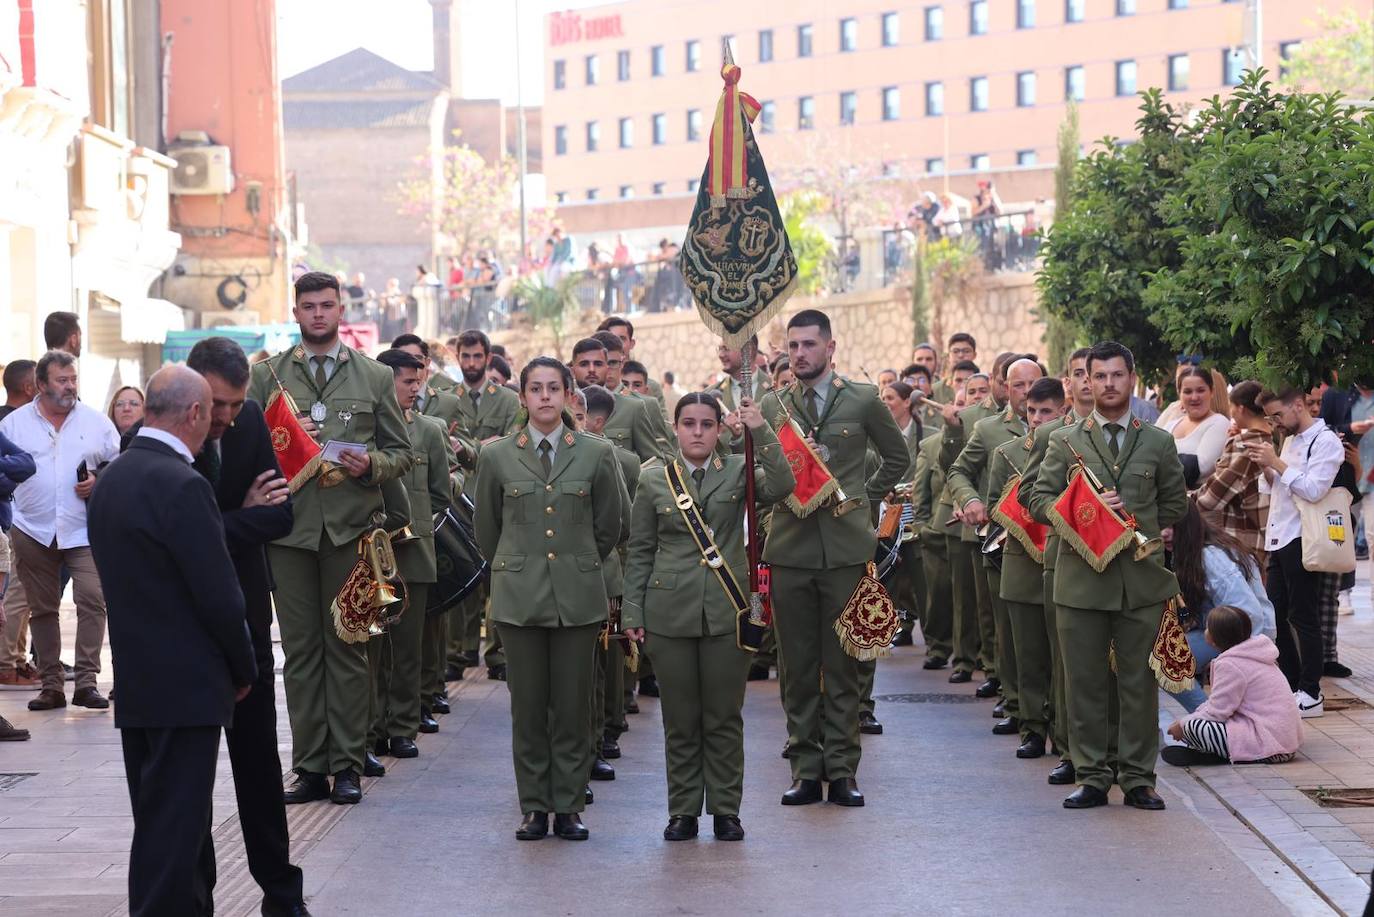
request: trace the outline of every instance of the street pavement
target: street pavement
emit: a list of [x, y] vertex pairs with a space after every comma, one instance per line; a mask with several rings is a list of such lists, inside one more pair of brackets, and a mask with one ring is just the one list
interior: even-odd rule
[[[593, 784], [597, 800], [585, 814], [590, 841], [519, 843], [512, 837], [519, 818], [510, 759], [508, 698], [504, 684], [476, 676], [455, 685], [453, 709], [436, 735], [421, 736], [419, 759], [393, 761], [386, 777], [365, 782], [366, 799], [354, 808], [321, 803], [290, 808], [294, 859], [304, 868], [307, 898], [314, 914], [487, 914], [517, 909], [548, 914], [765, 914], [807, 912], [1015, 914], [1038, 910], [1113, 915], [1155, 911], [1260, 915], [1360, 913], [1374, 856], [1374, 808], [1323, 809], [1300, 788], [1374, 787], [1374, 710], [1359, 705], [1374, 698], [1374, 612], [1362, 577], [1356, 616], [1341, 619], [1342, 656], [1357, 677], [1328, 684], [1329, 696], [1348, 697], [1352, 707], [1309, 722], [1303, 755], [1291, 765], [1179, 770], [1160, 763], [1160, 789], [1170, 808], [1157, 814], [1125, 808], [1116, 790], [1108, 808], [1072, 813], [1059, 806], [1066, 789], [1045, 784], [1051, 760], [1018, 761], [1014, 738], [992, 736], [991, 702], [972, 700], [972, 685], [949, 686], [946, 673], [920, 670], [920, 649], [901, 649], [880, 663], [877, 690], [885, 735], [865, 737], [859, 781], [869, 803], [862, 809], [777, 804], [791, 777], [779, 754], [786, 734], [775, 681], [750, 684], [746, 704], [747, 776], [742, 816], [748, 838], [741, 844], [715, 842], [706, 818], [701, 839], [665, 843], [666, 795], [658, 702], [645, 698], [622, 741], [616, 781]], [[2, 691], [0, 713], [35, 732], [32, 742], [0, 744], [0, 772], [0, 790], [0, 915], [102, 915], [123, 913], [130, 821], [118, 738], [108, 714], [80, 709], [29, 714], [26, 692]], [[259, 895], [246, 870], [224, 749], [216, 785], [217, 913], [236, 916], [256, 913]], [[278, 689], [283, 762], [290, 760], [283, 699]]]

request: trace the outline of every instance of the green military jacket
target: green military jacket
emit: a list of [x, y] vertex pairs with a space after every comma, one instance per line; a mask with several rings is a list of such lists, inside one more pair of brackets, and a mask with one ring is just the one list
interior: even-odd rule
[[947, 490], [945, 474], [938, 461], [938, 455], [941, 444], [941, 434], [937, 432], [928, 436], [920, 442], [914, 472], [914, 484], [912, 498], [915, 521], [923, 538], [943, 538], [949, 531], [947, 523], [952, 516], [952, 502], [941, 499]]
[[[738, 409], [739, 382], [735, 378], [727, 376], [721, 383], [709, 390], [717, 394], [725, 411], [730, 414]], [[737, 436], [730, 430], [722, 429], [721, 443], [725, 448], [717, 448], [723, 454], [727, 452], [741, 454], [744, 448], [744, 438], [743, 433]], [[771, 389], [771, 381], [765, 373], [757, 372], [753, 378], [754, 401], [758, 404]]]
[[[466, 472], [474, 469], [481, 452], [483, 440], [512, 433], [516, 425], [516, 416], [521, 407], [519, 396], [511, 390], [490, 381], [484, 381], [480, 387], [480, 396], [475, 407], [466, 383], [457, 385], [453, 393], [459, 405], [457, 430], [465, 447], [465, 454], [459, 457], [459, 464]], [[470, 442], [472, 448], [466, 448]]]
[[[986, 505], [996, 496], [991, 491], [991, 462], [994, 450], [1005, 443], [1027, 437], [1029, 432], [1025, 422], [1008, 407], [1001, 412], [984, 418], [976, 423], [971, 434], [964, 443], [956, 459], [948, 468], [948, 480], [956, 505], [961, 508], [978, 499]], [[943, 430], [942, 457], [951, 440], [950, 427]]]
[[441, 370], [435, 369], [430, 372], [427, 382], [428, 386], [439, 392], [452, 393], [458, 388], [458, 383], [451, 377]]
[[315, 438], [323, 445], [331, 439], [365, 444], [371, 460], [371, 470], [362, 478], [347, 476], [336, 485], [323, 489], [319, 474], [300, 487], [293, 496], [294, 525], [290, 534], [275, 543], [317, 552], [325, 536], [334, 547], [350, 543], [383, 518], [385, 512], [380, 484], [403, 475], [412, 463], [411, 448], [402, 413], [396, 399], [392, 371], [357, 351], [341, 345], [335, 368], [322, 391], [317, 388], [306, 350], [300, 344], [252, 367], [248, 396], [265, 407], [280, 381], [300, 410], [308, 415], [314, 403], [323, 403], [326, 412]]
[[613, 598], [624, 595], [624, 555], [630, 532], [632, 502], [636, 493], [642, 466], [635, 455], [617, 447], [615, 453], [620, 482], [623, 488], [622, 495], [621, 536], [615, 551], [608, 555], [603, 565], [603, 580], [608, 596]]
[[[953, 467], [981, 422], [998, 416], [1004, 411], [990, 397], [982, 402], [965, 408], [959, 413], [961, 425], [942, 425], [943, 437], [939, 460], [947, 475], [947, 483], [952, 504], [957, 508], [962, 508], [973, 495], [961, 500], [957, 487]], [[978, 468], [979, 474], [970, 476], [974, 494], [981, 496], [987, 467]], [[974, 527], [965, 524], [960, 526], [961, 539], [966, 542], [976, 542], [980, 540]], [[985, 454], [987, 446], [983, 444], [982, 449]]]
[[621, 537], [622, 489], [613, 445], [601, 438], [563, 428], [548, 479], [536, 454], [528, 426], [484, 447], [475, 485], [475, 529], [479, 547], [491, 566], [491, 615], [496, 622], [520, 626], [554, 627], [591, 625], [607, 620], [608, 607], [602, 567]]
[[661, 455], [669, 455], [677, 450], [677, 443], [675, 434], [666, 419], [662, 403], [651, 396], [633, 392], [622, 386], [621, 391], [638, 399], [645, 405], [645, 412], [648, 417], [653, 433], [654, 440], [658, 445]]
[[614, 392], [615, 406], [604, 427], [604, 436], [619, 448], [632, 452], [640, 458], [641, 462], [661, 456], [667, 445], [658, 429], [661, 424], [656, 425], [649, 404], [637, 396], [623, 391]]
[[953, 403], [956, 393], [950, 384], [944, 379], [937, 379], [932, 384], [932, 398], [938, 402], [945, 404]]
[[[910, 461], [904, 438], [873, 385], [854, 382], [832, 373], [829, 396], [814, 425], [806, 413], [800, 382], [769, 393], [759, 407], [774, 430], [780, 429], [790, 414], [804, 433], [811, 432], [816, 442], [830, 450], [827, 465], [848, 502], [856, 500], [863, 504], [837, 517], [835, 510], [842, 507], [835, 498], [806, 517], [799, 517], [784, 503], [775, 508], [763, 558], [770, 563], [812, 569], [827, 569], [871, 562], [877, 544], [867, 501], [882, 500], [900, 480]], [[878, 471], [871, 476], [866, 475], [866, 457], [870, 444], [882, 461]]]
[[929, 403], [923, 403], [917, 408], [916, 415], [921, 421], [923, 429], [927, 434], [940, 430], [944, 427], [944, 418], [940, 409]]
[[[1023, 474], [1024, 480], [1018, 492], [1018, 500], [1029, 512], [1031, 496], [1051, 433], [1078, 419], [1071, 411], [1066, 415], [1041, 425], [1033, 434], [1033, 445]], [[1046, 545], [1043, 568], [1047, 571], [1054, 571], [1060, 537], [1051, 529]]]
[[[1043, 601], [1043, 567], [1029, 555], [1020, 541], [1008, 534], [1003, 544], [1000, 596], [1005, 600], [1039, 606]], [[1034, 436], [1027, 435], [1006, 441], [994, 448], [988, 471], [988, 512], [992, 512], [1012, 478], [1023, 474], [1034, 447]], [[1023, 477], [1022, 486], [1027, 487]]]
[[[1128, 513], [1134, 515], [1141, 533], [1150, 538], [1158, 537], [1162, 527], [1172, 525], [1184, 516], [1188, 500], [1184, 477], [1173, 437], [1166, 431], [1133, 417], [1126, 421], [1124, 441], [1118, 457], [1112, 457], [1105, 437], [1091, 416], [1051, 433], [1030, 499], [1029, 510], [1034, 518], [1050, 524], [1049, 508], [1065, 491], [1076, 452], [1105, 487], [1117, 489]], [[1098, 575], [1065, 539], [1058, 544], [1054, 578], [1054, 603], [1081, 609], [1119, 609], [1136, 608], [1171, 599], [1179, 590], [1174, 574], [1165, 568], [1161, 550], [1140, 561], [1134, 560], [1134, 549], [1128, 546]]]
[[[650, 633], [679, 638], [726, 635], [735, 632], [736, 611], [715, 573], [706, 564], [668, 485], [663, 460], [645, 463], [634, 505], [627, 556], [625, 598], [621, 612], [624, 627], [644, 627]], [[689, 494], [695, 500], [721, 554], [743, 590], [748, 590], [748, 569], [744, 530], [746, 469], [742, 455], [714, 456], [708, 460], [700, 489], [696, 486], [685, 459], [679, 454], [673, 457], [679, 464]], [[771, 505], [791, 493], [796, 481], [773, 432], [765, 427], [755, 435], [755, 459], [756, 501]]]
[[412, 444], [413, 464], [401, 480], [404, 484], [409, 511], [409, 529], [415, 539], [396, 545], [397, 561], [402, 577], [406, 582], [434, 583], [437, 579], [433, 516], [451, 505], [451, 482], [449, 470], [454, 454], [441, 420], [411, 411], [407, 424]]

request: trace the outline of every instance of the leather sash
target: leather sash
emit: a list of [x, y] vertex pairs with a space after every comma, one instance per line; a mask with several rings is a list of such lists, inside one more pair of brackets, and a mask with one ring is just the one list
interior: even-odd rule
[[750, 606], [749, 600], [735, 576], [726, 563], [701, 515], [700, 509], [686, 488], [681, 469], [674, 459], [664, 465], [665, 477], [676, 504], [706, 564], [714, 573], [737, 612], [746, 611]]

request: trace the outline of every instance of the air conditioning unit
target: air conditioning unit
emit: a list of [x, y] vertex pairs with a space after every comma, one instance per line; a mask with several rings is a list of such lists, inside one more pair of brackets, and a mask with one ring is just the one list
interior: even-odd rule
[[200, 312], [199, 328], [210, 329], [232, 326], [253, 326], [261, 324], [259, 312], [251, 310], [240, 310], [229, 312]]
[[171, 177], [170, 192], [179, 195], [222, 195], [232, 192], [234, 183], [229, 147], [213, 145], [195, 145], [191, 146], [175, 146], [169, 150], [169, 155], [177, 161]]

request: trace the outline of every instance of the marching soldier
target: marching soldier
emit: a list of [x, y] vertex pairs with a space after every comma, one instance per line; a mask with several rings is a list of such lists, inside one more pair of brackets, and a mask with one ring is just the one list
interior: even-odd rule
[[[829, 779], [828, 801], [847, 806], [864, 805], [855, 777], [859, 760], [859, 672], [857, 660], [844, 651], [833, 627], [875, 552], [875, 539], [868, 511], [869, 501], [884, 499], [898, 482], [909, 461], [904, 440], [873, 386], [850, 382], [831, 369], [835, 348], [829, 319], [822, 311], [805, 309], [790, 318], [787, 331], [790, 366], [799, 381], [784, 391], [769, 392], [761, 408], [775, 430], [791, 415], [813, 441], [846, 498], [801, 518], [783, 506], [774, 512], [764, 558], [771, 566], [777, 638], [788, 678], [783, 700], [788, 722], [793, 785], [783, 796], [783, 805], [802, 805], [820, 801], [822, 775]], [[881, 459], [880, 470], [865, 481], [865, 462], [870, 443]]]
[[[642, 462], [659, 455], [659, 446], [655, 439], [653, 425], [644, 402], [629, 394], [612, 391], [616, 399], [616, 408], [607, 424], [605, 435], [612, 443], [637, 455]], [[589, 385], [602, 385], [610, 389], [608, 381], [608, 354], [605, 342], [595, 337], [581, 339], [574, 345], [571, 366], [578, 387], [583, 388]]]
[[[638, 395], [623, 384], [622, 371], [627, 358], [622, 339], [611, 331], [599, 331], [592, 336], [604, 345], [606, 352], [605, 387], [619, 398], [631, 398], [644, 406], [643, 414], [649, 427], [656, 455], [666, 454], [677, 447], [665, 421], [661, 405], [651, 397]], [[608, 431], [608, 436], [622, 448], [627, 447]], [[620, 423], [614, 423], [613, 428], [620, 429]]]
[[286, 803], [301, 803], [328, 797], [342, 805], [361, 800], [360, 775], [366, 749], [369, 680], [364, 647], [337, 637], [330, 607], [356, 560], [359, 538], [383, 511], [380, 484], [403, 475], [411, 463], [411, 447], [389, 370], [341, 343], [338, 333], [341, 312], [338, 280], [331, 274], [310, 271], [296, 280], [293, 314], [300, 325], [302, 343], [253, 367], [249, 396], [265, 406], [279, 383], [306, 412], [301, 422], [306, 432], [321, 442], [337, 440], [351, 445], [341, 453], [341, 463], [306, 482], [294, 495], [294, 524], [291, 534], [267, 547], [277, 587], [274, 594], [285, 659], [283, 675], [292, 734], [293, 766], [298, 779], [285, 793]]
[[[743, 704], [749, 656], [737, 643], [736, 620], [741, 600], [748, 602], [748, 567], [744, 539], [746, 469], [743, 456], [715, 454], [724, 415], [718, 400], [709, 392], [683, 395], [675, 407], [675, 431], [680, 451], [669, 459], [646, 463], [633, 510], [623, 620], [627, 636], [652, 643], [661, 684], [670, 817], [663, 838], [675, 842], [696, 837], [703, 801], [718, 840], [737, 841], [745, 836], [739, 817], [744, 770]], [[775, 436], [755, 404], [746, 398], [736, 410], [755, 438], [757, 501], [767, 505], [787, 497], [796, 481]]]
[[[926, 593], [924, 604], [925, 616], [920, 622], [926, 649], [925, 670], [943, 669], [954, 653], [953, 605], [946, 535], [952, 515], [952, 503], [942, 497], [946, 489], [945, 476], [937, 461], [943, 435], [937, 431], [923, 439], [919, 445], [914, 473], [912, 500], [915, 523], [918, 527], [920, 550]], [[974, 661], [971, 654], [965, 661], [970, 670]], [[963, 397], [961, 389], [956, 395], [955, 404]]]
[[[933, 394], [936, 400], [946, 404], [950, 401], [957, 386], [953, 380], [953, 373], [957, 370], [960, 363], [977, 363], [977, 342], [971, 334], [959, 332], [951, 335], [948, 342], [946, 364], [951, 374], [948, 380], [943, 379], [935, 381]], [[913, 356], [920, 357], [919, 349]], [[913, 362], [921, 362], [919, 358]]]
[[[407, 333], [399, 336], [393, 340], [391, 347], [407, 353], [419, 360], [423, 366], [420, 390], [414, 401], [413, 411], [436, 418], [443, 422], [447, 434], [456, 434], [461, 408], [460, 398], [454, 392], [458, 384], [442, 373], [436, 373], [431, 370], [430, 345], [416, 335]], [[465, 442], [460, 438], [460, 443], [465, 449], [471, 447], [471, 442]]]
[[[945, 484], [939, 495], [935, 514], [946, 521], [943, 531], [945, 551], [949, 568], [953, 622], [953, 669], [948, 680], [952, 684], [971, 682], [973, 669], [982, 667], [986, 674], [992, 665], [983, 652], [974, 579], [975, 565], [974, 543], [964, 535], [962, 522], [955, 513], [952, 492], [946, 477]], [[987, 399], [991, 393], [990, 382], [985, 375], [957, 367], [952, 381], [964, 380], [956, 389], [954, 399], [946, 403], [946, 411], [960, 412]], [[940, 460], [940, 452], [944, 447], [944, 432], [942, 428], [940, 444], [932, 457], [941, 473], [945, 475], [945, 466]]]
[[536, 357], [521, 371], [521, 395], [530, 420], [515, 433], [486, 445], [476, 485], [476, 535], [483, 555], [491, 560], [492, 617], [506, 647], [512, 716], [512, 748], [522, 821], [515, 835], [521, 840], [537, 840], [549, 833], [548, 814], [555, 813], [553, 832], [566, 840], [584, 840], [590, 834], [581, 819], [590, 764], [586, 725], [592, 690], [595, 642], [609, 611], [601, 567], [621, 536], [622, 488], [611, 443], [569, 429], [562, 418], [573, 380], [568, 368], [551, 357]]
[[[1158, 687], [1147, 663], [1165, 605], [1178, 591], [1177, 581], [1156, 552], [1139, 560], [1128, 547], [1098, 573], [1068, 540], [1061, 540], [1056, 561], [1054, 602], [1066, 673], [1072, 755], [1079, 787], [1064, 802], [1065, 808], [1089, 808], [1106, 804], [1113, 777], [1108, 751], [1109, 654], [1114, 657], [1120, 716], [1117, 777], [1129, 806], [1159, 810], [1166, 805], [1156, 792], [1154, 766], [1158, 753]], [[1092, 347], [1086, 362], [1096, 404], [1092, 416], [1052, 433], [1029, 503], [1032, 516], [1048, 525], [1051, 508], [1067, 488], [1071, 469], [1080, 460], [1107, 488], [1101, 499], [1116, 512], [1133, 516], [1139, 532], [1151, 539], [1183, 517], [1187, 503], [1186, 485], [1172, 436], [1131, 416], [1130, 397], [1136, 382], [1133, 354], [1117, 342], [1103, 342]]]
[[[901, 561], [897, 573], [896, 592], [912, 616], [903, 622], [893, 645], [911, 645], [914, 628], [918, 622], [924, 622], [926, 617], [926, 589], [919, 539], [902, 543], [900, 550]], [[905, 439], [909, 456], [909, 464], [901, 479], [902, 483], [914, 484], [916, 465], [924, 429], [919, 419], [913, 415], [911, 401], [912, 390], [909, 384], [898, 381], [883, 387], [880, 396], [888, 407]]]
[[[627, 361], [634, 359], [634, 350], [637, 342], [634, 337], [634, 327], [631, 321], [620, 315], [612, 315], [602, 321], [597, 328], [598, 332], [611, 332], [622, 342], [624, 355]], [[647, 395], [657, 401], [661, 413], [667, 418], [667, 406], [662, 384], [653, 378], [646, 370], [645, 386], [647, 390]]]

